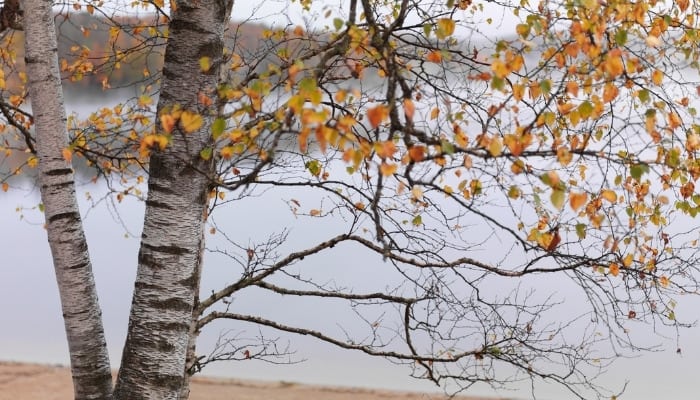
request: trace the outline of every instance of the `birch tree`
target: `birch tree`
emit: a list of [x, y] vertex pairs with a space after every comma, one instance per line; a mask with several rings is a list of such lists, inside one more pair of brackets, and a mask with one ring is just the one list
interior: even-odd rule
[[[200, 278], [199, 269], [203, 255], [203, 237], [209, 193], [213, 186], [214, 160], [201, 157], [201, 152], [211, 144], [211, 126], [215, 116], [207, 99], [216, 98], [223, 47], [223, 37], [232, 5], [230, 0], [178, 1], [171, 16], [157, 111], [162, 127], [156, 132], [169, 135], [169, 143], [162, 149], [153, 149], [149, 156], [148, 193], [136, 281], [127, 338], [122, 357], [122, 362], [115, 390], [115, 399], [178, 399], [184, 382], [186, 357], [189, 341], [192, 316]], [[180, 121], [171, 125], [166, 121]]]
[[23, 3], [24, 7], [25, 56], [29, 95], [31, 99], [36, 141], [36, 154], [39, 161], [38, 181], [46, 222], [46, 229], [51, 250], [60, 295], [71, 362], [71, 368], [76, 399], [110, 399], [112, 390], [112, 380], [100, 310], [89, 254], [75, 192], [73, 171], [62, 150], [68, 147], [68, 138], [64, 105], [57, 55], [57, 42], [53, 20], [52, 1], [38, 0], [28, 0]]

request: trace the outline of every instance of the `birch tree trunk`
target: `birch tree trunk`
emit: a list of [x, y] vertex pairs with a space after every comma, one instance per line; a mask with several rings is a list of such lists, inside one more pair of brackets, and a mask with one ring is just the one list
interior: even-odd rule
[[46, 227], [59, 290], [70, 355], [72, 374], [76, 399], [111, 399], [112, 381], [99, 304], [86, 240], [76, 198], [73, 171], [69, 162], [63, 158], [62, 149], [68, 147], [65, 110], [58, 63], [57, 46], [51, 0], [24, 0], [25, 57], [36, 137], [36, 149], [39, 162], [39, 184], [46, 221]]
[[[213, 158], [207, 161], [200, 156], [200, 151], [210, 145], [210, 127], [215, 110], [198, 102], [198, 95], [216, 96], [217, 78], [223, 50], [223, 33], [233, 0], [195, 0], [176, 2], [169, 27], [158, 109], [159, 116], [177, 109], [196, 112], [204, 118], [204, 125], [192, 132], [186, 133], [181, 122], [172, 132], [172, 140], [164, 150], [153, 150], [150, 159], [148, 189], [143, 232], [138, 261], [138, 268], [127, 336], [115, 392], [115, 400], [156, 399], [176, 399], [181, 398], [194, 301], [199, 282], [198, 267], [201, 260], [204, 234], [205, 213], [214, 170]], [[205, 56], [211, 68], [203, 72], [200, 62]]]

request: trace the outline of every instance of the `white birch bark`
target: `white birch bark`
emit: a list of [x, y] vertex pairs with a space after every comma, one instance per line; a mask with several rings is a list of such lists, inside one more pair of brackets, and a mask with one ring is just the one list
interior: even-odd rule
[[75, 192], [73, 172], [70, 164], [62, 157], [62, 150], [68, 146], [65, 111], [57, 55], [57, 42], [52, 11], [53, 2], [45, 0], [24, 0], [25, 61], [35, 129], [39, 174], [39, 183], [46, 221], [46, 227], [59, 290], [70, 354], [71, 366], [76, 399], [111, 399], [112, 381], [108, 356], [95, 284]]
[[[198, 267], [201, 260], [206, 208], [214, 170], [213, 160], [205, 161], [200, 156], [201, 150], [210, 144], [211, 115], [216, 112], [198, 104], [198, 93], [215, 95], [223, 47], [223, 35], [232, 0], [195, 0], [176, 2], [176, 9], [171, 15], [158, 108], [159, 114], [174, 106], [197, 111], [206, 118], [204, 125], [195, 132], [185, 133], [176, 128], [172, 133], [172, 140], [165, 150], [153, 152], [150, 157], [148, 191], [138, 269], [127, 337], [114, 396], [118, 400], [159, 399], [180, 399], [185, 377], [185, 366], [194, 301], [199, 282]], [[200, 59], [209, 57], [211, 69], [201, 72]]]

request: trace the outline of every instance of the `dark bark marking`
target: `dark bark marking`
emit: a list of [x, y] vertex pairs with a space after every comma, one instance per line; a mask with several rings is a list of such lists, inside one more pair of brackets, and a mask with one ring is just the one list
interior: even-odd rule
[[65, 212], [63, 213], [54, 214], [48, 218], [47, 222], [51, 224], [61, 220], [71, 220], [68, 222], [76, 222], [80, 220], [79, 214], [76, 212]]
[[49, 176], [56, 176], [72, 174], [73, 170], [70, 168], [61, 168], [59, 169], [53, 169], [46, 172], [45, 174]]

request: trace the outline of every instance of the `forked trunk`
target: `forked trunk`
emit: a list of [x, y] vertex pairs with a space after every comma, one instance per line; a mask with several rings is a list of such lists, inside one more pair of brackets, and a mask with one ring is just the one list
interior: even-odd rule
[[46, 227], [58, 285], [70, 354], [71, 366], [76, 399], [111, 399], [112, 381], [99, 304], [86, 241], [75, 192], [73, 170], [62, 154], [62, 150], [68, 147], [65, 112], [57, 54], [57, 42], [52, 11], [53, 2], [44, 0], [27, 0], [23, 2], [24, 10], [25, 54], [29, 93], [31, 99], [36, 137], [36, 149], [39, 162], [39, 183], [46, 221]]
[[[177, 115], [177, 109], [200, 114], [205, 121], [201, 127], [188, 133], [183, 120], [171, 132], [171, 141], [164, 150], [153, 149], [149, 169], [148, 192], [139, 261], [128, 332], [115, 392], [115, 399], [122, 400], [155, 399], [176, 399], [181, 398], [194, 301], [199, 281], [198, 267], [201, 259], [206, 209], [214, 171], [213, 159], [205, 160], [200, 156], [201, 151], [211, 144], [210, 127], [215, 111], [198, 99], [216, 96], [217, 77], [222, 57], [224, 29], [232, 2], [222, 0], [176, 1], [169, 28], [158, 108], [159, 116], [165, 114]], [[202, 66], [207, 64], [211, 66], [204, 72]]]

